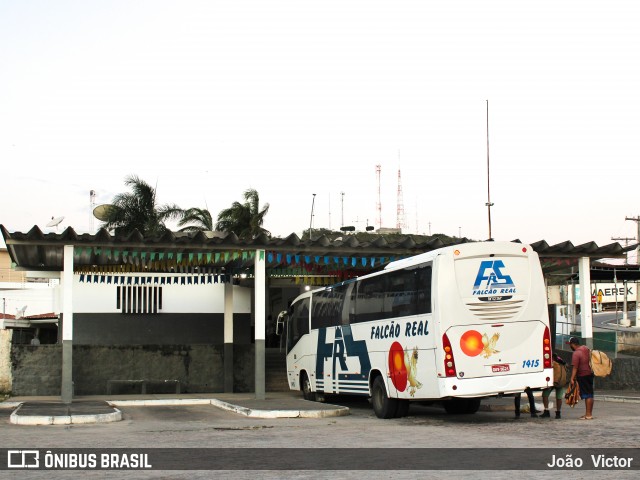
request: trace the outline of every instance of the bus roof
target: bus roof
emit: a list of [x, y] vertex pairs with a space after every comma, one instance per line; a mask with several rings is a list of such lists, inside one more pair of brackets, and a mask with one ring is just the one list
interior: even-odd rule
[[463, 251], [473, 251], [473, 255], [481, 254], [483, 250], [492, 253], [502, 252], [507, 253], [523, 253], [523, 247], [527, 251], [534, 252], [529, 245], [505, 241], [485, 241], [483, 242], [473, 242], [449, 246], [416, 255], [392, 262], [385, 266], [384, 270], [391, 270], [404, 267], [409, 264], [416, 264], [426, 262], [432, 260], [436, 257], [456, 250]]

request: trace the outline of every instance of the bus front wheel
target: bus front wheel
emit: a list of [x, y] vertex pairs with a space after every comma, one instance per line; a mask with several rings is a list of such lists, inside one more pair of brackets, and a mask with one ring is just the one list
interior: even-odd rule
[[307, 374], [303, 373], [301, 378], [303, 397], [305, 400], [312, 401], [316, 401], [316, 393], [311, 390], [311, 386], [310, 381]]
[[385, 419], [393, 418], [396, 414], [397, 408], [397, 399], [388, 398], [386, 391], [383, 378], [381, 376], [377, 376], [373, 382], [372, 391], [372, 406], [377, 417]]

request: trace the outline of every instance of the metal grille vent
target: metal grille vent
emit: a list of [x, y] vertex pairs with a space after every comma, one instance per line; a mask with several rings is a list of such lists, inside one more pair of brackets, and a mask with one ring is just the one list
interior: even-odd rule
[[472, 313], [477, 317], [484, 320], [507, 320], [516, 317], [523, 305], [523, 300], [510, 300], [512, 301], [490, 302], [477, 302], [467, 303], [467, 306]]

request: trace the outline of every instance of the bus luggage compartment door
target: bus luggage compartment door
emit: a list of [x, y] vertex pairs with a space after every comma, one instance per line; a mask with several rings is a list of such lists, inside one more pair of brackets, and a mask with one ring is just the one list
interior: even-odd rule
[[543, 322], [535, 320], [496, 324], [475, 324], [452, 327], [445, 332], [449, 339], [454, 356], [457, 378], [475, 378], [540, 372], [544, 370], [543, 353], [543, 345], [545, 326]]

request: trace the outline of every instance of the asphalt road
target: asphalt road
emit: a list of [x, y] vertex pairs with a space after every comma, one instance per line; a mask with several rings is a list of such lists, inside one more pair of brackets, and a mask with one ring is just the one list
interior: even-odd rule
[[[531, 418], [525, 415], [516, 421], [511, 410], [476, 413], [472, 415], [449, 416], [440, 407], [412, 405], [409, 417], [384, 421], [376, 418], [366, 400], [357, 398], [330, 399], [351, 409], [351, 416], [320, 419], [252, 419], [208, 406], [122, 407], [123, 420], [115, 423], [65, 426], [22, 426], [9, 424], [9, 411], [0, 411], [3, 417], [0, 428], [0, 448], [133, 448], [333, 448], [338, 456], [343, 448], [379, 448], [383, 455], [413, 448], [451, 448], [449, 455], [460, 455], [462, 459], [469, 448], [486, 448], [509, 455], [507, 448], [546, 447], [561, 449], [582, 447], [619, 450], [640, 445], [640, 404], [629, 403], [597, 402], [594, 411], [595, 419], [591, 421], [578, 420], [585, 410], [581, 403], [573, 409], [564, 406], [562, 420]], [[369, 472], [343, 470], [338, 473], [329, 471], [237, 471], [114, 471], [0, 472], [0, 478], [228, 478], [363, 478], [416, 478], [421, 475], [415, 471], [387, 471]], [[453, 474], [442, 471], [428, 471], [428, 478], [513, 478], [514, 471], [500, 470], [499, 458], [493, 471], [460, 470]], [[586, 471], [579, 474], [584, 478], [636, 478], [638, 471]], [[559, 471], [524, 471], [517, 474], [518, 478], [558, 478]], [[292, 469], [298, 459], [281, 452], [283, 464]], [[243, 451], [237, 450], [233, 454], [241, 456]]]
[[[623, 328], [627, 329], [630, 327], [621, 327], [619, 324], [623, 317], [623, 311], [614, 312], [616, 311], [608, 311], [604, 312], [593, 313], [593, 317], [594, 327], [613, 328]], [[628, 318], [631, 322], [632, 327], [635, 326], [636, 310], [631, 310], [633, 311], [628, 312]]]

